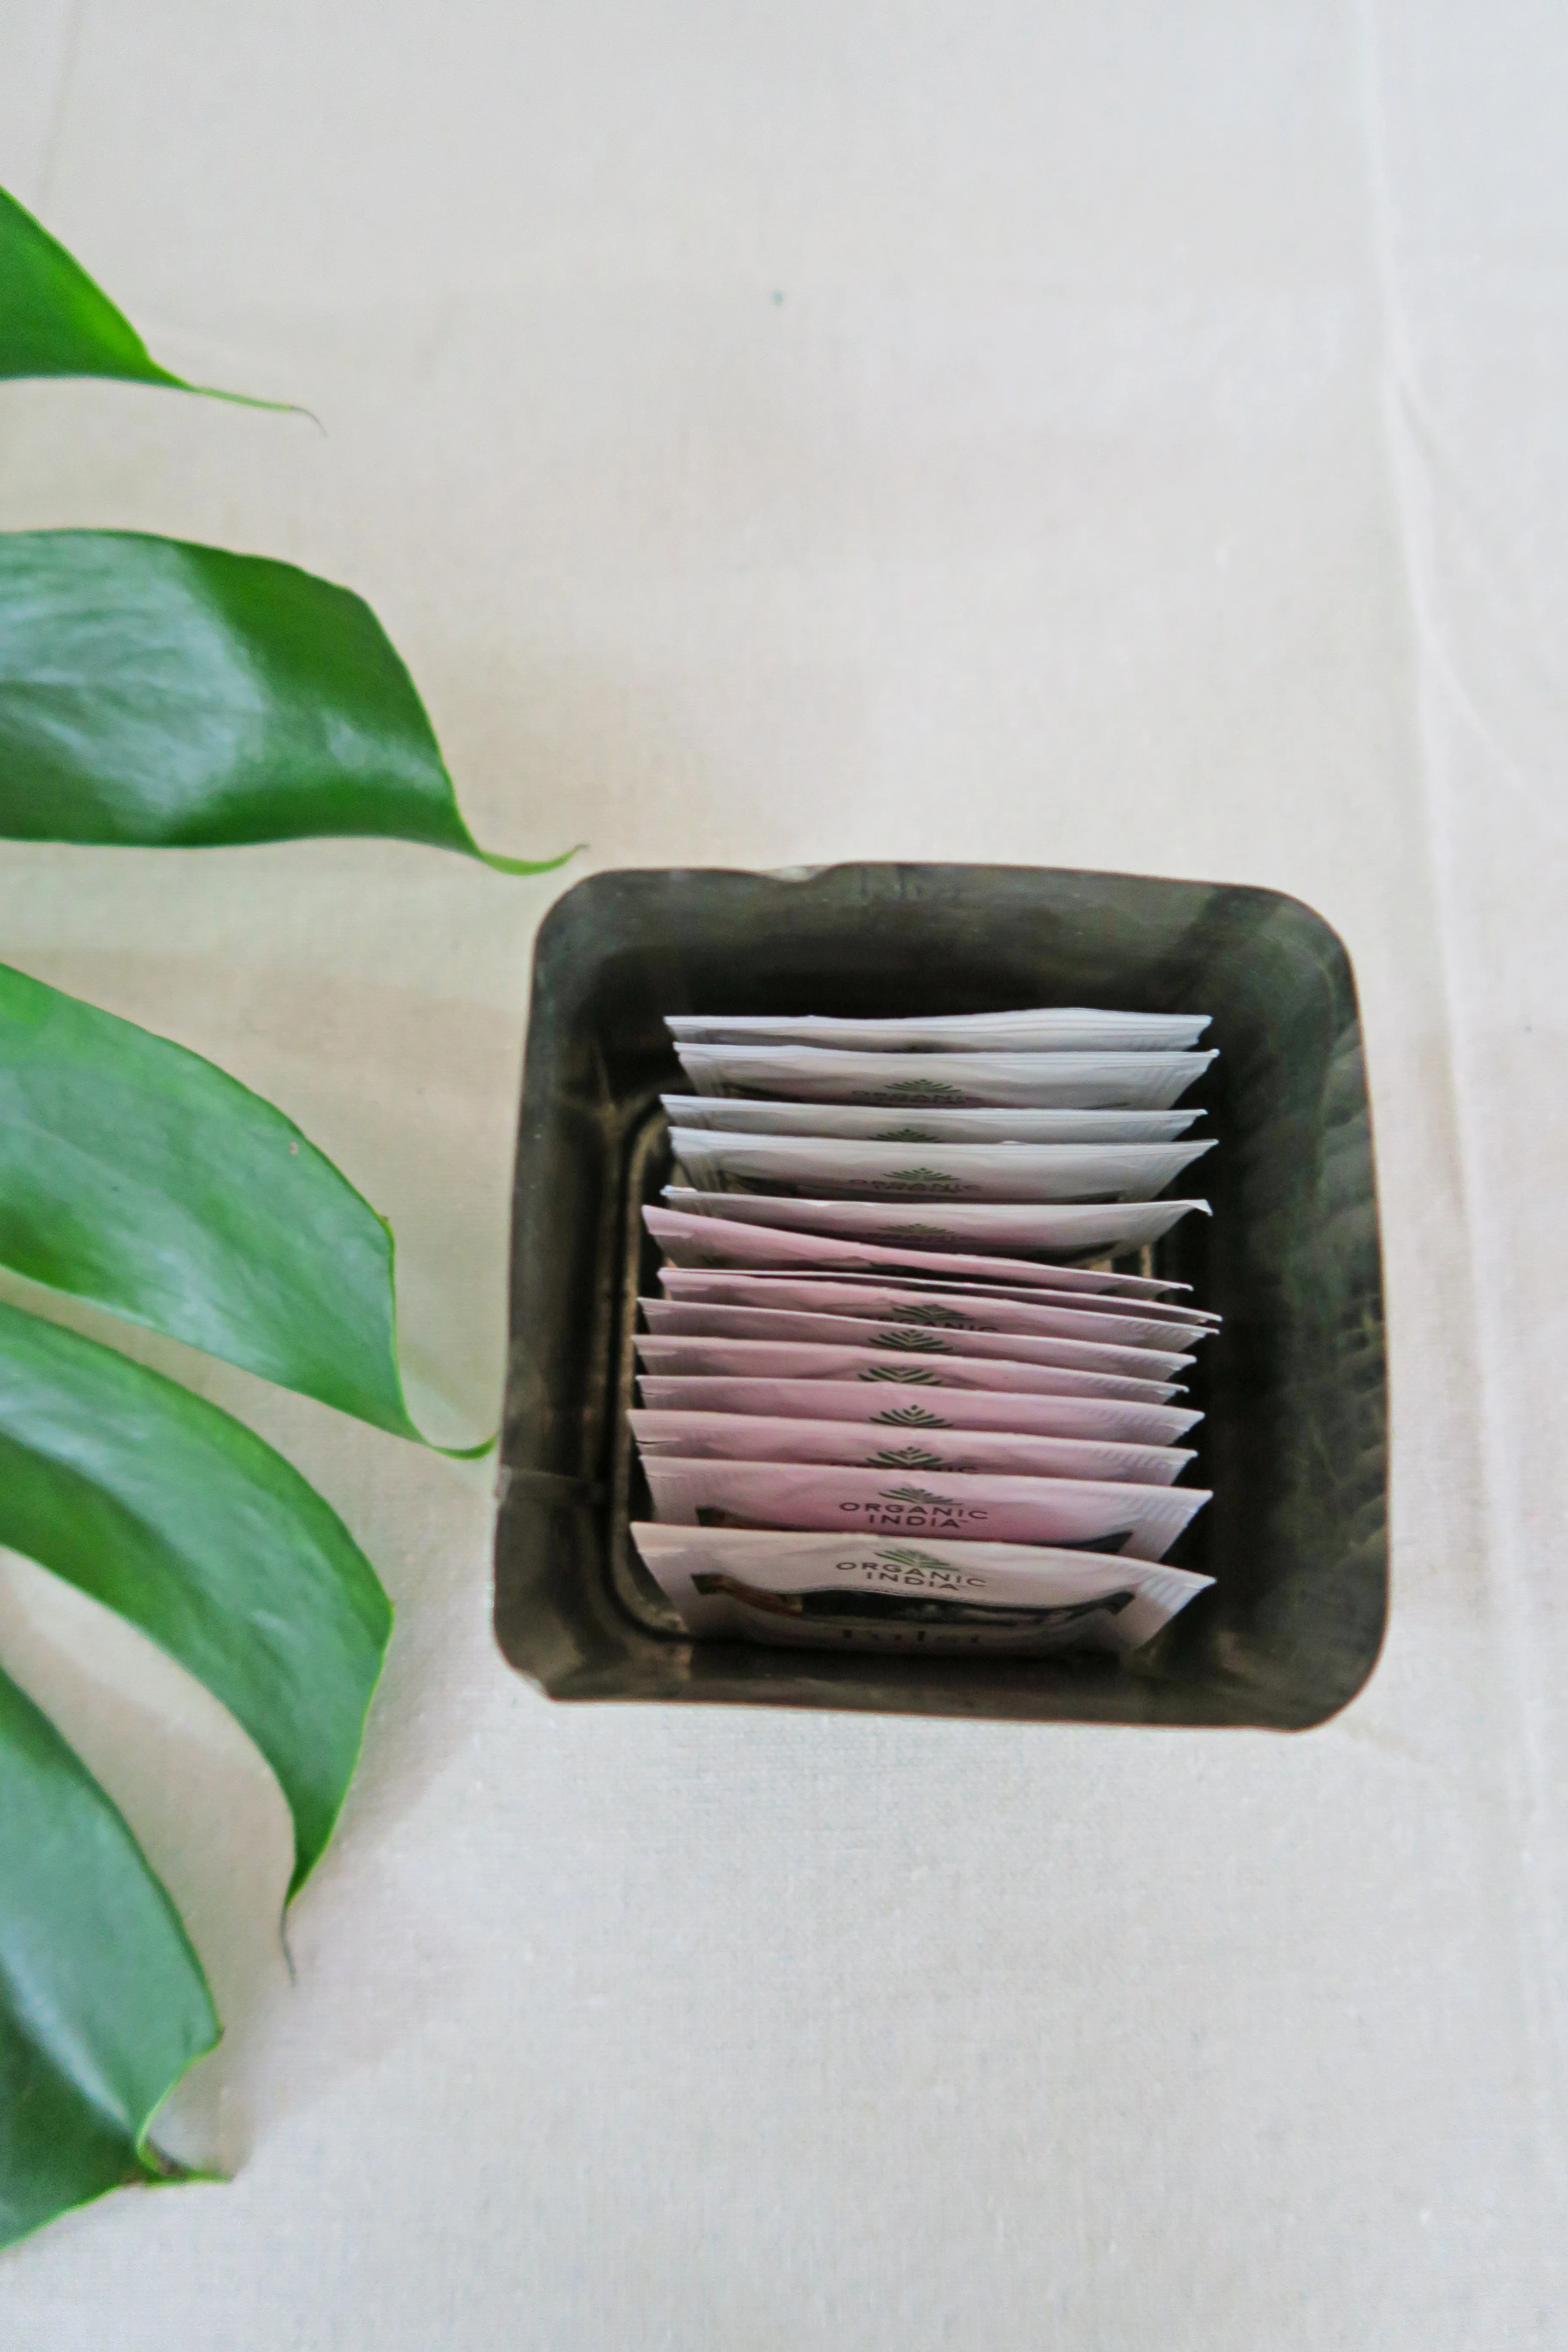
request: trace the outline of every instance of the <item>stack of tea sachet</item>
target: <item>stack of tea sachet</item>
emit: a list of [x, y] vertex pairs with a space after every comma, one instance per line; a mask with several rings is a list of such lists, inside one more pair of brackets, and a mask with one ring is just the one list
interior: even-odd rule
[[1114, 1266], [1206, 1202], [1158, 1197], [1212, 1146], [1189, 1133], [1200, 1114], [1173, 1108], [1214, 1056], [1196, 1048], [1207, 1016], [1052, 1009], [921, 1020], [674, 1016], [668, 1023], [693, 1094], [664, 1097], [679, 1178], [644, 1216], [668, 1258], [636, 1341], [642, 1402], [631, 1414], [656, 1517], [632, 1529], [643, 1560], [692, 1634], [801, 1645], [1038, 1655], [1079, 1644], [1124, 1653], [1142, 1644], [1211, 1580], [1159, 1563], [1207, 1495], [1175, 1483], [1194, 1454], [1178, 1444], [1201, 1417], [1180, 1402], [1182, 1376], [1219, 1318], [1173, 1296], [1187, 1286]]

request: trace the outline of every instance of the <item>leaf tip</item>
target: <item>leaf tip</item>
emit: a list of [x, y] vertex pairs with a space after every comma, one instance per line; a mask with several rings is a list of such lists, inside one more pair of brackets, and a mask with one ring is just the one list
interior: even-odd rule
[[589, 846], [586, 843], [578, 843], [552, 858], [536, 861], [516, 859], [481, 851], [478, 852], [483, 862], [494, 871], [511, 876], [534, 876], [556, 871]]

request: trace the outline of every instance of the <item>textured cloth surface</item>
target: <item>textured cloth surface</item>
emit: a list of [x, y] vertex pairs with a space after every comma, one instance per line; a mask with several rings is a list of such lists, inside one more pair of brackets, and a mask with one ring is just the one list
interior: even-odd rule
[[[237, 1732], [172, 1669], [22, 1561], [0, 1561], [0, 1652], [102, 1771], [188, 1912], [230, 2032], [180, 2098], [170, 2134], [237, 2169], [233, 2186], [123, 2195], [0, 2259], [0, 2333], [58, 2352], [222, 2343], [236, 2352], [1104, 2347], [1104, 2352], [1451, 2352], [1562, 2343], [1568, 1628], [1560, 1592], [1566, 1277], [1558, 1236], [1568, 1109], [1566, 761], [1568, 34], [1545, 5], [1142, 0], [793, 0], [733, 10], [664, 2], [11, 0], [0, 89], [0, 178], [66, 239], [183, 374], [307, 404], [314, 424], [102, 384], [0, 387], [0, 523], [155, 529], [294, 559], [370, 596], [426, 693], [479, 837], [518, 856], [587, 842], [578, 866], [995, 858], [1237, 879], [1296, 892], [1342, 929], [1363, 986], [1376, 1120], [1395, 1381], [1395, 1608], [1378, 1674], [1342, 1717], [1301, 1738], [550, 1706], [503, 1667], [488, 1629], [490, 1468], [432, 1458], [167, 1345], [124, 1342], [256, 1421], [343, 1511], [398, 1601], [399, 1633], [341, 1837], [291, 1921], [292, 1983], [271, 1930], [288, 1867], [281, 1801]], [[415, 1409], [458, 1439], [496, 1415], [510, 1154], [531, 934], [553, 891], [393, 845], [334, 844], [219, 854], [0, 851], [5, 958], [205, 1051], [292, 1113], [396, 1224]]]

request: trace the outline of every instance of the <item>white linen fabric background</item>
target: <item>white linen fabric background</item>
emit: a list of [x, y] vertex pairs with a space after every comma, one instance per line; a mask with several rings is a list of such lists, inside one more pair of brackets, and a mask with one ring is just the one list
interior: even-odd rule
[[365, 1], [9, 0], [0, 74], [0, 179], [45, 216], [182, 373], [309, 404], [311, 423], [100, 384], [0, 387], [0, 522], [154, 529], [290, 558], [365, 593], [412, 665], [481, 839], [515, 855], [590, 845], [568, 877], [520, 883], [400, 845], [333, 844], [193, 855], [0, 850], [0, 954], [209, 1054], [296, 1115], [396, 1224], [416, 1402], [454, 1438], [493, 1423], [500, 1385], [510, 1161], [532, 931], [552, 895], [594, 866], [973, 857], [1222, 877], [1296, 891], [1343, 931], [1361, 977], [1374, 1094], [1395, 1381], [1394, 1613], [1379, 1673], [1340, 1719], [1300, 1738], [550, 1705], [502, 1665], [488, 1627], [491, 1467], [438, 1460], [146, 1336], [114, 1336], [252, 1419], [332, 1497], [394, 1591], [400, 1630], [340, 1838], [291, 1920], [292, 1983], [272, 1930], [288, 1869], [282, 1802], [242, 1737], [148, 1647], [21, 1560], [0, 1559], [0, 1653], [101, 1771], [187, 1911], [230, 2032], [178, 2099], [170, 2136], [237, 2168], [233, 2185], [118, 2196], [0, 2259], [0, 2331], [17, 2347], [345, 2352], [543, 2347], [1272, 2352], [1563, 2345], [1568, 1630], [1560, 1583], [1568, 1283], [1557, 1231], [1568, 1129], [1568, 720], [1560, 650], [1568, 639], [1568, 20], [1533, 0], [1140, 0]]

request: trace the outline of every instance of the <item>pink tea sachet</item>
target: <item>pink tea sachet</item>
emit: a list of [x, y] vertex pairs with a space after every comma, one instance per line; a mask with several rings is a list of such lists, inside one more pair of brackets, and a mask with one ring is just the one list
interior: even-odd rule
[[1213, 1063], [1206, 1016], [1178, 1012], [1047, 1007], [965, 1014], [671, 1014], [667, 1024], [692, 1093], [663, 1096], [675, 1175], [643, 1218], [667, 1259], [633, 1339], [641, 1401], [629, 1415], [648, 1503], [631, 1528], [638, 1557], [692, 1639], [963, 1655], [1045, 1658], [1074, 1646], [1126, 1654], [1153, 1639], [1211, 1580], [1167, 1560], [1209, 1498], [1187, 1475], [1203, 1415], [1181, 1399], [1199, 1343], [1218, 1334], [1221, 1319], [1152, 1259], [1208, 1202], [1166, 1194], [1215, 1148], [1181, 1098]]

